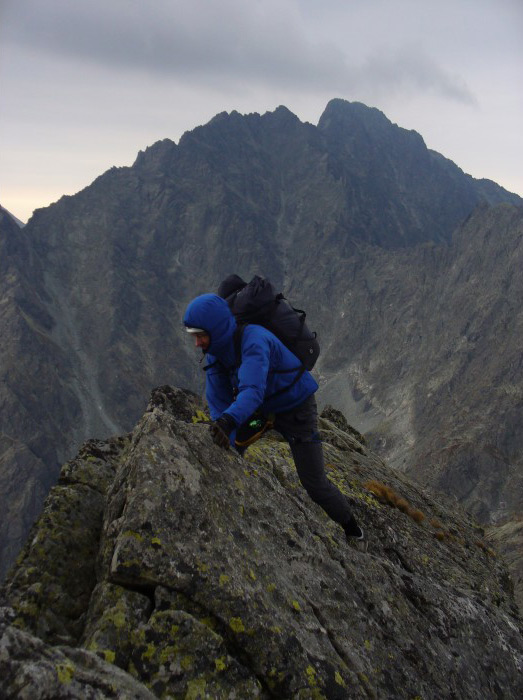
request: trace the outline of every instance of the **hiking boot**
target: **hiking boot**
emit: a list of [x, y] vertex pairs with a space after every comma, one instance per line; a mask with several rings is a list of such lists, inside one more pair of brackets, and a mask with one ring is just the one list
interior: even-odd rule
[[368, 541], [363, 530], [360, 526], [357, 526], [350, 531], [345, 532], [347, 542], [363, 553], [367, 552], [368, 546]]

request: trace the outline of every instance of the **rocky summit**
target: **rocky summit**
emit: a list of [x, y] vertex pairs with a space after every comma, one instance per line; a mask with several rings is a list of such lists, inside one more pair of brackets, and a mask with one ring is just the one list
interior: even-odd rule
[[376, 457], [338, 411], [327, 406], [320, 418], [328, 475], [346, 494], [370, 538], [367, 554], [346, 543], [343, 532], [308, 497], [298, 482], [287, 445], [274, 433], [250, 447], [243, 458], [215, 446], [210, 437], [206, 415], [196, 394], [164, 386], [154, 391], [144, 415], [129, 435], [85, 443], [76, 457], [64, 465], [26, 544], [3, 588], [0, 618], [0, 696], [31, 700], [49, 698], [275, 698], [326, 699], [369, 698], [515, 698], [523, 697], [523, 637], [505, 564], [485, 542], [482, 529], [451, 502], [434, 498]]

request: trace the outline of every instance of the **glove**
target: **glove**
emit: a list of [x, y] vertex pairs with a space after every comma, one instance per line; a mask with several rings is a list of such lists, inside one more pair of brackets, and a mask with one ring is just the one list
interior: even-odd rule
[[235, 427], [235, 423], [233, 419], [225, 414], [210, 424], [210, 430], [213, 441], [219, 446], [225, 449], [229, 449], [230, 445], [229, 435]]

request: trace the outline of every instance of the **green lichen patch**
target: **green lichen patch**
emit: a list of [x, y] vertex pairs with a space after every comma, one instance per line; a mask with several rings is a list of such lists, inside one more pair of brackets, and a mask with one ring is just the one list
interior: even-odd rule
[[56, 665], [56, 671], [58, 678], [59, 682], [64, 685], [68, 685], [72, 682], [74, 675], [75, 671], [75, 667], [71, 662], [65, 661]]
[[232, 692], [237, 697], [259, 697], [261, 690], [259, 682], [249, 671], [229, 655], [224, 639], [190, 614], [180, 610], [165, 610], [154, 614], [134, 632], [134, 648], [128, 670], [161, 697], [165, 694], [176, 697], [198, 697], [228, 698]]
[[230, 628], [237, 634], [245, 632], [245, 627], [243, 622], [241, 618], [237, 617], [234, 617], [230, 619], [229, 624]]
[[134, 641], [134, 631], [139, 624], [147, 619], [151, 609], [151, 602], [148, 597], [115, 585], [105, 583], [97, 586], [92, 597], [88, 617], [88, 622], [82, 642], [84, 647], [117, 665], [125, 669], [129, 661]]

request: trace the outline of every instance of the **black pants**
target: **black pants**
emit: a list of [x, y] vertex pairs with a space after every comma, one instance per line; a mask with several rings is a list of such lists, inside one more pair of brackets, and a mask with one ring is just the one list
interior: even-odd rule
[[352, 521], [353, 517], [346, 499], [336, 486], [327, 478], [325, 471], [323, 451], [317, 427], [317, 408], [315, 398], [313, 394], [303, 403], [289, 412], [276, 414], [274, 427], [289, 443], [300, 480], [312, 500], [322, 507], [329, 517], [343, 526]]

